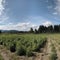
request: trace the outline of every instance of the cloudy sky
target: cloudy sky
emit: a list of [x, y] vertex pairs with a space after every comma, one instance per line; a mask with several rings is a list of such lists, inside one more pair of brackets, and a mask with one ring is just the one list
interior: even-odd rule
[[0, 29], [7, 30], [28, 30], [31, 28], [29, 27], [38, 28], [39, 25], [43, 25], [47, 26], [52, 24], [52, 25], [56, 24], [60, 24], [60, 0], [0, 0]]

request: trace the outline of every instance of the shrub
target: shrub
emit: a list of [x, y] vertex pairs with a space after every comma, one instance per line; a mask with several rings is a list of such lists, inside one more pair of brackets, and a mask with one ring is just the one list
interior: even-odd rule
[[15, 52], [16, 50], [16, 44], [12, 44], [14, 45], [10, 45], [10, 50], [11, 52]]
[[19, 46], [18, 48], [17, 46], [17, 55], [23, 56], [21, 55], [26, 55], [26, 51], [23, 46]]

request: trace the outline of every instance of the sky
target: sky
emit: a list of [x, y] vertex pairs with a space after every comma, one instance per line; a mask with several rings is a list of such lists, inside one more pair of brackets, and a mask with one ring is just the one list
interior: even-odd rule
[[60, 24], [60, 0], [0, 0], [0, 29], [3, 30], [19, 30], [21, 31], [24, 30], [22, 31], [29, 30], [31, 27], [35, 29], [36, 27], [36, 30], [39, 26], [40, 25], [48, 26], [51, 25]]

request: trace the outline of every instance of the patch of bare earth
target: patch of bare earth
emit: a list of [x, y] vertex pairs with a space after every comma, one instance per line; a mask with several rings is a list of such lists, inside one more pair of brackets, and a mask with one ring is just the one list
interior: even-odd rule
[[4, 60], [10, 60], [4, 49], [1, 48], [3, 46], [0, 46], [0, 52], [0, 53]]

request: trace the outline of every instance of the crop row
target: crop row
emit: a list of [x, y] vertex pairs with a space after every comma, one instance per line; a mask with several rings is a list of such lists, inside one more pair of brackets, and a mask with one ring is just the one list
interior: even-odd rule
[[51, 43], [51, 49], [50, 60], [57, 60], [57, 55], [56, 50], [53, 43], [52, 45]]
[[11, 52], [16, 52], [16, 54], [22, 56], [20, 55], [31, 56], [33, 55], [33, 52], [37, 52], [41, 50], [39, 49], [42, 48], [45, 44], [47, 40], [47, 38], [43, 37], [45, 38], [37, 37], [39, 38], [28, 36], [23, 37], [25, 36], [17, 36], [11, 37], [13, 36], [7, 37], [9, 36], [5, 37], [7, 36], [1, 36], [0, 39], [0, 45], [6, 46], [8, 50], [9, 49]]

